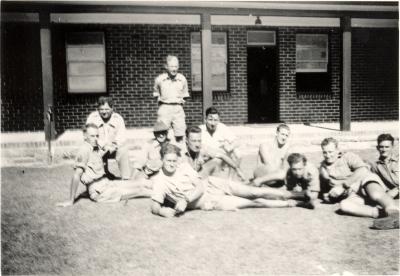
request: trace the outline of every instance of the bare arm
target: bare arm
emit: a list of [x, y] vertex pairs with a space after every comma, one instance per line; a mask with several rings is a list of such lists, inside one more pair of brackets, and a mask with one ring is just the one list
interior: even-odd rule
[[284, 180], [286, 176], [286, 170], [284, 169], [280, 169], [278, 170], [260, 177], [255, 178], [252, 182], [253, 182], [255, 186], [260, 186], [264, 183], [270, 182], [271, 181], [275, 181]]
[[259, 150], [259, 156], [262, 163], [263, 164], [268, 164], [268, 146], [264, 145], [266, 144], [261, 144]]
[[392, 189], [387, 192], [387, 193], [390, 197], [395, 198], [399, 195], [399, 189], [400, 188], [396, 187]]
[[173, 217], [175, 216], [176, 212], [176, 210], [168, 207], [162, 207], [160, 203], [154, 200], [153, 200], [152, 204], [151, 209], [152, 214], [157, 215], [168, 218]]
[[234, 161], [229, 157], [225, 154], [221, 153], [217, 153], [216, 155], [215, 153], [215, 158], [218, 158], [222, 160], [235, 170], [241, 179], [245, 181], [246, 179], [243, 173], [240, 168], [236, 163], [235, 161]]

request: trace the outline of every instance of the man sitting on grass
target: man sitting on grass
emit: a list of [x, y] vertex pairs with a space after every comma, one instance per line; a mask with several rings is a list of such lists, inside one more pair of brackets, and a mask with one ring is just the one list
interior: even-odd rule
[[399, 172], [398, 153], [395, 152], [394, 147], [394, 138], [389, 134], [380, 134], [377, 139], [377, 149], [379, 153], [379, 159], [372, 164], [371, 171], [377, 174], [388, 188], [390, 190], [387, 192], [392, 198], [399, 199]]
[[370, 172], [367, 165], [358, 155], [349, 152], [345, 153], [341, 153], [338, 148], [338, 142], [333, 138], [325, 138], [321, 144], [324, 160], [321, 164], [320, 170], [321, 180], [327, 182], [331, 189], [324, 197], [324, 201], [340, 201], [340, 209], [343, 213], [358, 216], [377, 218], [384, 215], [384, 218], [374, 220], [372, 228], [379, 229], [390, 229], [399, 227], [399, 211], [398, 207], [394, 201], [386, 192], [387, 189], [378, 176]]
[[288, 140], [290, 133], [290, 129], [288, 125], [285, 124], [281, 124], [277, 127], [275, 139], [270, 143], [265, 143], [260, 145], [259, 152], [259, 162], [261, 164], [254, 172], [254, 178], [252, 182], [253, 185], [258, 186], [265, 185], [275, 187], [280, 187], [284, 185], [284, 181], [288, 167], [288, 165], [286, 161], [289, 154], [290, 144], [289, 146]]
[[[188, 209], [217, 210], [235, 210], [245, 208], [262, 208], [293, 207], [297, 205], [297, 201], [288, 198], [295, 198], [297, 193], [266, 187], [253, 187], [236, 182], [227, 179], [209, 176], [205, 178], [200, 176], [189, 164], [184, 162], [179, 164], [178, 159], [180, 155], [180, 150], [176, 145], [169, 144], [162, 148], [161, 153], [163, 163], [162, 168], [158, 174], [152, 178], [153, 182], [153, 192], [151, 197], [153, 201], [151, 210], [153, 214], [165, 217], [171, 217], [181, 215]], [[168, 207], [166, 203], [172, 203], [173, 207]]]
[[239, 164], [233, 160], [224, 152], [219, 149], [205, 148], [202, 147], [202, 130], [197, 126], [193, 126], [186, 129], [186, 139], [187, 149], [183, 157], [183, 161], [189, 163], [195, 171], [200, 172], [203, 176], [207, 176], [212, 175], [219, 171], [220, 165], [224, 162], [233, 169], [242, 180], [245, 180], [245, 177], [239, 166]]
[[99, 147], [97, 142], [99, 137], [98, 128], [95, 124], [87, 124], [84, 129], [84, 133], [85, 141], [83, 146], [79, 149], [74, 166], [75, 171], [71, 181], [70, 190], [70, 199], [64, 202], [58, 203], [57, 206], [64, 207], [73, 205], [77, 197], [78, 190], [81, 184], [85, 185], [91, 199], [96, 202], [115, 202], [137, 197], [149, 197], [152, 189], [152, 182], [148, 180], [149, 176], [153, 174], [162, 164], [154, 162], [146, 164], [142, 174], [138, 174], [136, 178], [131, 180], [117, 180], [111, 181], [106, 178], [103, 160], [104, 151]]
[[[220, 115], [218, 110], [214, 107], [211, 107], [206, 110], [206, 115], [205, 124], [199, 126], [201, 130], [202, 138], [202, 148], [206, 149], [209, 151], [215, 152], [220, 151], [228, 156], [239, 166], [241, 161], [241, 154], [239, 151], [239, 144], [235, 136], [229, 128], [224, 124], [220, 120]], [[232, 177], [232, 170], [229, 170], [229, 176]]]

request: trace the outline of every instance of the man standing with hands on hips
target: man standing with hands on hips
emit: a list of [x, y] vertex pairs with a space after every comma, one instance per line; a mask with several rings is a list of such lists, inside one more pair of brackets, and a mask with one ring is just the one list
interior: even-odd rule
[[167, 72], [159, 75], [155, 80], [153, 92], [153, 96], [157, 97], [159, 106], [157, 115], [158, 115], [157, 121], [161, 121], [173, 129], [176, 142], [181, 143], [185, 134], [186, 126], [184, 109], [183, 111], [184, 98], [189, 97], [187, 81], [185, 77], [182, 74], [178, 73], [179, 63], [177, 56], [167, 55], [165, 67]]

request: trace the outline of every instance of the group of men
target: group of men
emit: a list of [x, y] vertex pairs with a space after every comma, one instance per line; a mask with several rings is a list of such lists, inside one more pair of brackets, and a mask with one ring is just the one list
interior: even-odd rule
[[[247, 179], [240, 168], [241, 157], [240, 144], [228, 127], [221, 122], [218, 110], [213, 107], [207, 108], [205, 125], [186, 127], [183, 105], [185, 97], [189, 97], [187, 82], [184, 76], [178, 72], [179, 64], [177, 57], [169, 55], [166, 60], [166, 72], [156, 77], [153, 94], [158, 100], [158, 117], [153, 130], [154, 138], [144, 147], [131, 166], [125, 140], [125, 126], [123, 118], [113, 111], [113, 103], [110, 98], [100, 97], [97, 110], [89, 115], [84, 129], [85, 143], [78, 152], [75, 164], [75, 171], [71, 181], [69, 201], [58, 203], [59, 207], [72, 205], [80, 194], [80, 188], [85, 188], [93, 202], [114, 202], [139, 197], [151, 197], [152, 201], [151, 213], [165, 217], [180, 216], [188, 209], [217, 210], [235, 210], [243, 208], [301, 207], [313, 209], [319, 204], [319, 199], [327, 203], [340, 203], [340, 211], [346, 214], [375, 218], [372, 227], [376, 229], [391, 229], [399, 227], [399, 208], [397, 202], [399, 191], [398, 156], [394, 149], [394, 138], [389, 134], [383, 134], [378, 137], [377, 146], [380, 156], [378, 160], [369, 165], [353, 152], [342, 153], [335, 138], [327, 138], [322, 141], [321, 146], [324, 159], [319, 169], [308, 161], [304, 154], [293, 152], [288, 141], [290, 130], [289, 125], [283, 124], [278, 125], [273, 141], [259, 145], [258, 164], [252, 179]], [[109, 159], [116, 160], [121, 176], [117, 179], [109, 168]], [[168, 135], [173, 130], [173, 138]]]

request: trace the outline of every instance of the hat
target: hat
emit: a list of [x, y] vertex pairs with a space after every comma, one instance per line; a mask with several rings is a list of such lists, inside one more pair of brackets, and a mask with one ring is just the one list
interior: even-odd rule
[[159, 159], [151, 159], [146, 162], [145, 166], [154, 172], [159, 171], [162, 166], [162, 161]]
[[169, 129], [168, 125], [167, 127], [166, 124], [161, 121], [158, 121], [154, 126], [153, 132], [157, 132], [168, 131]]

